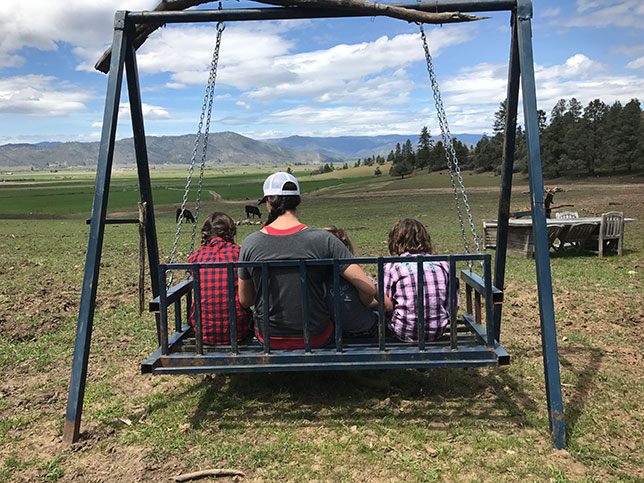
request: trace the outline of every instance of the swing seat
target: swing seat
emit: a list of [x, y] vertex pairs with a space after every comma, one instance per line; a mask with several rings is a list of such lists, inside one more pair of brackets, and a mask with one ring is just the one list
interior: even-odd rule
[[[463, 270], [460, 278], [466, 289], [466, 306], [463, 314], [457, 318], [455, 310], [445, 333], [438, 340], [430, 342], [405, 343], [384, 336], [384, 307], [380, 306], [379, 336], [371, 339], [346, 339], [341, 336], [341, 319], [336, 326], [336, 343], [320, 348], [280, 350], [271, 348], [267, 336], [264, 343], [256, 341], [213, 346], [205, 345], [196, 334], [201, 332], [199, 316], [196, 317], [195, 328], [184, 322], [184, 314], [190, 313], [194, 293], [198, 293], [198, 280], [187, 279], [168, 289], [163, 289], [159, 296], [150, 302], [150, 310], [158, 314], [159, 348], [140, 366], [143, 374], [185, 374], [384, 369], [407, 368], [429, 368], [502, 366], [510, 364], [510, 356], [498, 342], [498, 329], [493, 324], [493, 306], [503, 302], [503, 293], [473, 271]], [[330, 260], [286, 261], [261, 262], [246, 262], [203, 264], [177, 264], [160, 266], [160, 274], [165, 280], [165, 271], [190, 268], [192, 273], [199, 273], [200, 269], [226, 266], [229, 274], [229, 287], [232, 281], [233, 266], [262, 266], [263, 276], [268, 281], [268, 271], [272, 266], [297, 265], [304, 267], [326, 263], [334, 265], [334, 276], [338, 277], [338, 266], [345, 261]], [[483, 260], [489, 270], [490, 255], [416, 256], [420, 262], [439, 259], [449, 260], [453, 267], [456, 261], [471, 258]], [[380, 281], [384, 262], [403, 261], [401, 257], [351, 259], [353, 263], [378, 263]], [[174, 333], [168, 336], [168, 309], [174, 305]], [[451, 300], [455, 300], [457, 287], [455, 271], [450, 272]], [[229, 305], [229, 320], [234, 319], [234, 303]], [[309, 324], [303, 313], [303, 328]], [[236, 340], [236, 330], [232, 329], [233, 339]], [[422, 276], [417, 286], [422, 287]]]

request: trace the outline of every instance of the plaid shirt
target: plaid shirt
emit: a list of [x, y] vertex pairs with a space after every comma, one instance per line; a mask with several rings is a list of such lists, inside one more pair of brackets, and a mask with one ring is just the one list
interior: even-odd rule
[[[418, 317], [416, 309], [416, 300], [417, 264], [415, 260], [408, 262], [386, 263], [384, 269], [384, 292], [392, 301], [394, 309], [388, 322], [389, 327], [402, 341], [413, 342], [418, 341], [416, 325]], [[424, 325], [425, 339], [429, 341], [435, 340], [441, 336], [449, 322], [449, 263], [442, 262], [424, 262], [424, 311], [425, 321]], [[406, 251], [401, 256], [414, 256]], [[457, 289], [457, 306], [459, 301], [459, 293]]]
[[[213, 268], [205, 269], [200, 269], [201, 306], [203, 337], [204, 344], [230, 344], [230, 337], [228, 321], [227, 295], [228, 297], [226, 268]], [[212, 263], [238, 261], [240, 247], [219, 237], [211, 240], [208, 245], [199, 247], [189, 258], [188, 263]], [[251, 325], [252, 315], [250, 310], [242, 308], [239, 302], [237, 272], [237, 267], [234, 271], [236, 308], [237, 316], [237, 332], [238, 340], [242, 340], [248, 337], [252, 332]], [[194, 305], [190, 317], [190, 324], [194, 327]]]

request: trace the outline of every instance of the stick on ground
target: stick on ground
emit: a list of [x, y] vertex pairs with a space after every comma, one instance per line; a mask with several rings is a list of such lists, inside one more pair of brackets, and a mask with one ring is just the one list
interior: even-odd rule
[[245, 475], [242, 471], [234, 469], [208, 469], [180, 475], [175, 477], [175, 481], [181, 482], [186, 481], [194, 480], [207, 477], [213, 476], [217, 477], [224, 476], [239, 476], [244, 477]]

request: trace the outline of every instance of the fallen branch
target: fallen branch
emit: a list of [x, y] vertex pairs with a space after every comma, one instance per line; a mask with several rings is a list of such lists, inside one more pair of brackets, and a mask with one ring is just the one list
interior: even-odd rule
[[[488, 17], [483, 17], [464, 14], [457, 12], [428, 12], [416, 9], [411, 9], [384, 3], [379, 3], [362, 0], [255, 0], [261, 3], [291, 7], [297, 6], [314, 8], [327, 7], [349, 10], [358, 13], [365, 13], [373, 15], [380, 15], [387, 16], [411, 22], [419, 22], [431, 24], [436, 24], [466, 22], [484, 19]], [[418, 3], [419, 6], [424, 3]]]
[[199, 471], [183, 474], [175, 477], [175, 481], [179, 481], [180, 482], [198, 479], [211, 476], [220, 477], [238, 476], [245, 477], [245, 475], [242, 471], [233, 469], [210, 469], [206, 470]]
[[[335, 8], [356, 13], [387, 16], [411, 22], [418, 22], [432, 24], [454, 23], [474, 21], [489, 18], [485, 17], [463, 14], [456, 12], [427, 12], [417, 9], [411, 9], [383, 3], [376, 3], [363, 0], [255, 0], [261, 3], [286, 7]], [[177, 11], [209, 2], [213, 0], [162, 0], [152, 11]], [[133, 42], [135, 49], [139, 48], [153, 32], [164, 24], [142, 24], [135, 27], [136, 36]], [[110, 65], [112, 48], [110, 46], [95, 63], [95, 69], [108, 74]], [[427, 4], [428, 2], [416, 4], [420, 6]]]

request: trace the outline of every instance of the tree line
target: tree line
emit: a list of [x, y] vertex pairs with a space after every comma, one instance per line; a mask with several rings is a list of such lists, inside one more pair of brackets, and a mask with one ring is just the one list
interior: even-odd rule
[[[618, 101], [609, 106], [597, 98], [584, 107], [576, 98], [559, 100], [553, 108], [548, 121], [545, 111], [539, 110], [538, 115], [543, 171], [545, 176], [554, 177], [565, 175], [594, 175], [598, 172], [616, 172], [620, 170], [644, 169], [644, 116], [638, 99], [633, 99], [624, 106]], [[476, 145], [470, 148], [457, 139], [453, 139], [454, 149], [461, 168], [474, 170], [478, 172], [500, 172], [502, 163], [506, 109], [504, 100], [495, 114], [492, 136], [484, 134]], [[426, 126], [422, 128], [415, 151], [409, 138], [403, 145], [397, 144], [395, 149], [390, 152], [385, 160], [393, 162], [389, 175], [403, 178], [417, 169], [432, 171], [445, 169], [447, 165], [442, 141], [433, 142]], [[527, 172], [528, 156], [526, 137], [523, 128], [519, 125], [516, 132], [515, 162], [514, 167], [515, 172]]]

